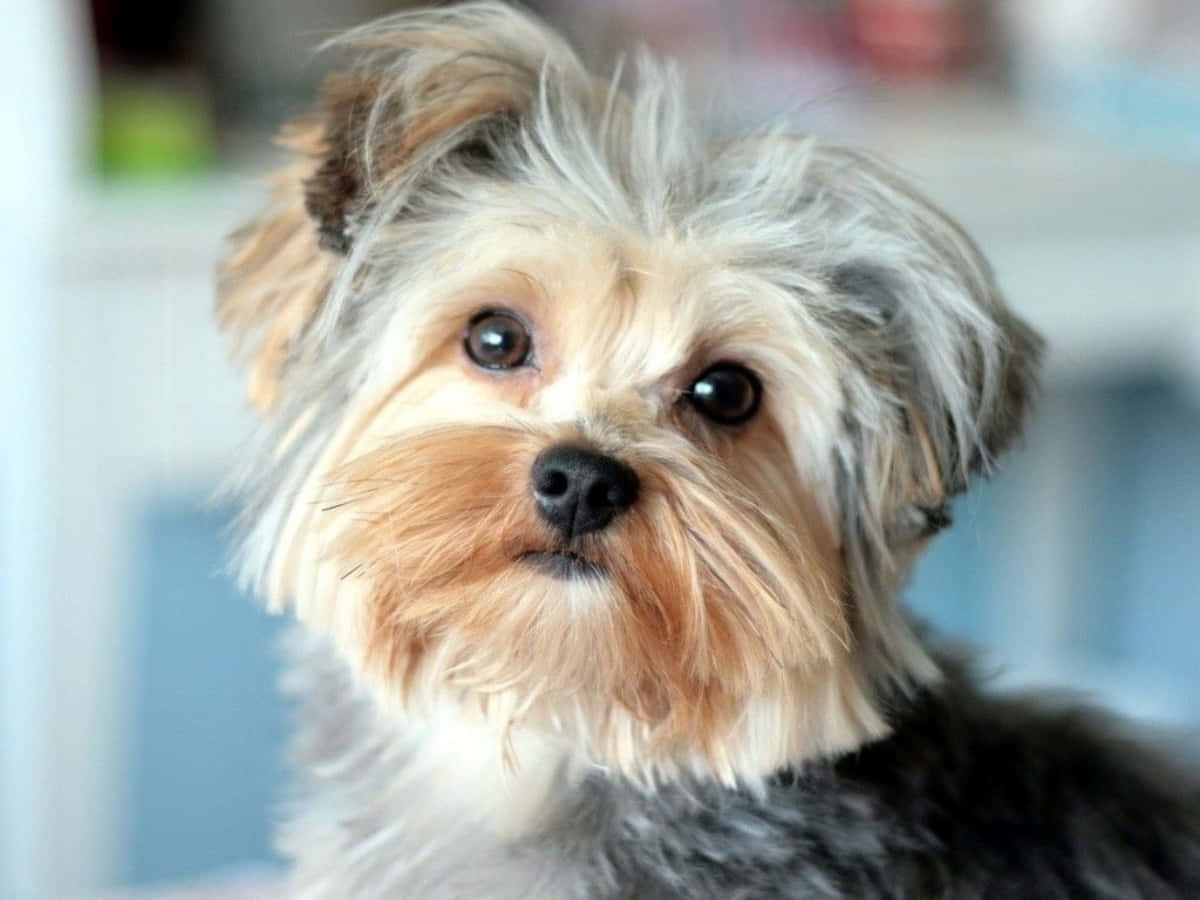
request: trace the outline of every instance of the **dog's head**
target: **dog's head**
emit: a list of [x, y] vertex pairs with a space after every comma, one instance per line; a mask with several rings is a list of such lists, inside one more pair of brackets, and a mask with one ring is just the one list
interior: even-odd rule
[[1040, 341], [1003, 306], [985, 262], [958, 227], [873, 160], [777, 129], [716, 141], [687, 115], [673, 71], [644, 59], [634, 77], [598, 80], [540, 23], [502, 6], [483, 3], [389, 19], [348, 37], [359, 64], [328, 82], [316, 112], [285, 131], [296, 161], [278, 176], [275, 207], [238, 233], [223, 275], [218, 317], [240, 346], [265, 423], [262, 450], [246, 465], [246, 576], [269, 603], [328, 633], [380, 694], [411, 711], [436, 703], [561, 735], [595, 760], [637, 777], [694, 766], [731, 779], [859, 744], [884, 732], [884, 699], [937, 675], [894, 601], [897, 590], [925, 539], [945, 523], [947, 502], [1011, 440], [1026, 412]]

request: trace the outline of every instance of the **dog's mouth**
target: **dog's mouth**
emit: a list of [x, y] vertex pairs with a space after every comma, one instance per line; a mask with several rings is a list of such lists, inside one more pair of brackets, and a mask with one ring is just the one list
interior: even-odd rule
[[531, 550], [523, 553], [518, 557], [519, 561], [532, 566], [545, 574], [561, 579], [592, 578], [600, 578], [606, 576], [606, 568], [573, 551], [563, 550]]

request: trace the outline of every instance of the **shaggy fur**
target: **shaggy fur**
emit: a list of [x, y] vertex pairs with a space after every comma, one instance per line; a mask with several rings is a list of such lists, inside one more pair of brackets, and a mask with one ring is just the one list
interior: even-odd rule
[[[302, 896], [461, 898], [710, 898], [813, 900], [888, 898], [895, 900], [1074, 900], [1079, 898], [1180, 900], [1200, 896], [1200, 792], [1195, 777], [1149, 753], [1098, 713], [1043, 698], [988, 696], [959, 661], [942, 659], [946, 675], [938, 690], [924, 692], [892, 714], [893, 735], [853, 753], [776, 772], [760, 790], [730, 790], [709, 780], [686, 779], [648, 793], [599, 773], [543, 771], [556, 782], [554, 801], [538, 828], [514, 841], [498, 838], [457, 811], [419, 757], [419, 738], [380, 719], [354, 687], [349, 671], [306, 635], [292, 645], [300, 664], [290, 686], [302, 707], [304, 725], [296, 749], [306, 775], [282, 846], [298, 858]], [[478, 798], [502, 788], [484, 783]]]
[[[1174, 799], [1099, 734], [978, 696], [957, 670], [940, 665], [906, 619], [896, 594], [930, 536], [949, 523], [948, 505], [1017, 435], [1032, 394], [1041, 341], [1005, 307], [983, 257], [960, 229], [877, 161], [775, 127], [721, 140], [688, 113], [676, 72], [649, 58], [600, 80], [540, 22], [498, 4], [477, 3], [390, 18], [344, 38], [355, 64], [326, 84], [315, 112], [284, 130], [295, 160], [276, 177], [273, 206], [238, 233], [222, 276], [218, 315], [245, 363], [264, 427], [237, 485], [244, 502], [243, 578], [275, 610], [291, 610], [307, 632], [293, 666], [306, 713], [299, 756], [308, 789], [283, 833], [300, 897], [1001, 896], [1019, 876], [1042, 892], [1185, 890], [1196, 872], [1197, 825], [1177, 786]], [[638, 475], [638, 501], [603, 530], [566, 541], [538, 516], [529, 476], [542, 450], [563, 441], [614, 457]], [[763, 390], [756, 416], [732, 427], [706, 419], [691, 397], [698, 377], [722, 363], [749, 369]], [[463, 347], [469, 322], [501, 308], [529, 331], [532, 353], [512, 370], [481, 369]], [[551, 577], [526, 561], [550, 550], [585, 558], [590, 577]], [[1141, 829], [1113, 812], [1127, 804], [1153, 809], [1156, 823]], [[1119, 775], [1120, 789], [1071, 773], [1077, 761]], [[1020, 809], [1039, 825], [1015, 836], [1002, 826]], [[991, 771], [1006, 745], [1019, 771]]]

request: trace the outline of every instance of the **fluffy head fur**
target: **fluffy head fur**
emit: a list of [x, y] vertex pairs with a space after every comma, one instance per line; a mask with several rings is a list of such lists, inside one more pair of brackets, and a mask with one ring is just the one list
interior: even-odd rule
[[[556, 741], [583, 760], [644, 780], [687, 772], [753, 781], [788, 764], [858, 746], [885, 732], [884, 705], [938, 675], [894, 599], [924, 540], [945, 521], [945, 506], [1015, 435], [1028, 403], [1040, 341], [1003, 306], [986, 263], [962, 230], [874, 160], [776, 128], [719, 140], [688, 114], [675, 71], [644, 57], [631, 77], [595, 78], [554, 34], [527, 16], [489, 2], [394, 17], [345, 37], [358, 65], [328, 82], [317, 111], [284, 131], [296, 161], [277, 177], [274, 207], [239, 233], [223, 274], [218, 316], [242, 350], [265, 429], [245, 472], [245, 577], [274, 609], [289, 607], [311, 628], [326, 633], [386, 707], [417, 719], [446, 713], [489, 721], [502, 741], [517, 729]], [[557, 545], [535, 514], [528, 471], [539, 450], [566, 438], [617, 456], [637, 472], [643, 486], [635, 508], [573, 547], [605, 570], [602, 578], [556, 580], [521, 563], [521, 554]], [[764, 386], [761, 412], [734, 429], [706, 422], [686, 403], [686, 389], [709, 364], [725, 359], [753, 369]], [[475, 312], [498, 306], [516, 311], [532, 328], [535, 365], [499, 374], [474, 367], [461, 348], [464, 328]]]

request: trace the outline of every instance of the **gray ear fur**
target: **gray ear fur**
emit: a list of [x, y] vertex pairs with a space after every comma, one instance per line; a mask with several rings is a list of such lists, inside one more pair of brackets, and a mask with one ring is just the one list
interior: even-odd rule
[[967, 488], [972, 476], [989, 474], [997, 457], [1019, 436], [1034, 397], [1043, 341], [1006, 306], [983, 256], [959, 226], [884, 167], [861, 155], [834, 148], [819, 148], [810, 162], [809, 214], [824, 225], [825, 287], [817, 306], [843, 359], [843, 431], [835, 452], [849, 592], [865, 654], [877, 678], [901, 687], [932, 675], [932, 666], [894, 599], [925, 539], [950, 523], [949, 501]]
[[[949, 360], [934, 352], [937, 343], [928, 341], [929, 333], [948, 327], [935, 316], [916, 314], [905, 304], [912, 285], [906, 283], [906, 273], [883, 271], [870, 261], [842, 264], [830, 275], [830, 288], [854, 311], [855, 328], [861, 330], [862, 352], [856, 363], [891, 396], [903, 425], [903, 439], [913, 444], [908, 455], [939, 483], [925, 499], [935, 506], [966, 489], [970, 474], [988, 474], [996, 460], [1020, 434], [1034, 400], [1043, 342], [1031, 328], [1003, 305], [991, 280], [972, 282], [987, 292], [976, 297], [979, 312], [991, 319], [983, 333], [974, 333]], [[965, 396], [950, 404], [943, 386], [958, 381]], [[933, 370], [948, 363], [959, 368], [958, 374], [950, 376]], [[960, 434], [964, 422], [955, 407], [967, 413], [965, 433]], [[934, 310], [942, 315], [953, 315], [950, 309]], [[922, 458], [932, 449], [934, 460]], [[957, 285], [966, 291], [965, 281]]]
[[972, 474], [986, 474], [1019, 434], [1033, 402], [1043, 341], [1006, 306], [985, 258], [960, 227], [887, 169], [864, 156], [843, 150], [823, 148], [813, 159], [815, 198], [831, 221], [832, 264], [826, 278], [836, 339], [851, 365], [845, 381], [847, 431], [856, 447], [848, 454], [874, 488], [878, 526], [892, 538], [911, 532], [914, 509], [927, 511], [931, 530], [947, 523], [946, 502], [966, 488]]

